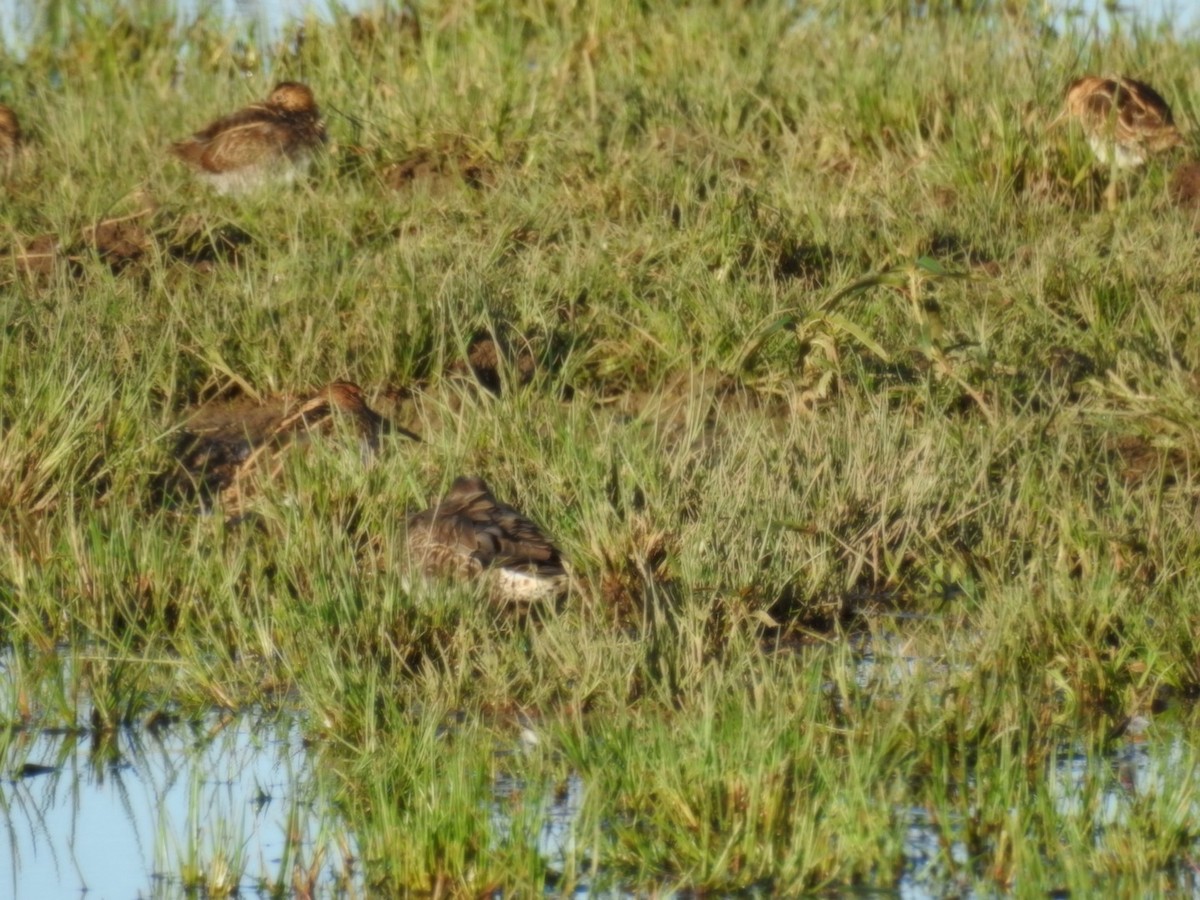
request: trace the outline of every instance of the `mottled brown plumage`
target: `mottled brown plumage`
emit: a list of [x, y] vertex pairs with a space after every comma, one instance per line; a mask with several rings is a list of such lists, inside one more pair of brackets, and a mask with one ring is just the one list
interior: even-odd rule
[[18, 117], [12, 108], [4, 104], [0, 104], [0, 152], [8, 153], [13, 151], [20, 146], [23, 141], [23, 136]]
[[313, 155], [326, 141], [325, 128], [312, 92], [306, 85], [295, 82], [282, 82], [275, 87], [264, 103], [251, 105], [215, 121], [191, 137], [172, 145], [171, 152], [190, 166], [220, 193], [239, 193], [254, 189], [272, 181], [289, 181], [306, 168]]
[[1143, 165], [1149, 158], [1186, 143], [1175, 125], [1170, 106], [1153, 88], [1142, 82], [1122, 76], [1110, 79], [1093, 76], [1084, 76], [1072, 82], [1066, 90], [1064, 110], [1051, 125], [1055, 125], [1067, 118], [1073, 118], [1079, 122], [1095, 155], [1104, 164], [1114, 164], [1118, 168], [1133, 168]]
[[330, 431], [334, 421], [334, 410], [353, 421], [363, 443], [364, 458], [378, 449], [380, 435], [397, 429], [367, 405], [360, 388], [351, 382], [330, 383], [304, 399], [286, 398], [265, 402], [242, 402], [210, 404], [194, 412], [187, 420], [174, 451], [175, 463], [171, 470], [155, 478], [155, 502], [196, 497], [207, 507], [218, 497], [234, 493], [252, 472], [267, 470], [285, 448], [308, 441], [313, 434]]
[[569, 577], [560, 552], [536, 524], [511, 507], [499, 502], [482, 479], [475, 477], [458, 477], [438, 505], [410, 517], [408, 521], [408, 551], [413, 562], [429, 576], [466, 579], [486, 578], [492, 599], [499, 605], [521, 607], [558, 600], [567, 590]]
[[8, 105], [0, 104], [0, 172], [6, 176], [11, 174], [27, 150], [27, 145], [16, 113]]

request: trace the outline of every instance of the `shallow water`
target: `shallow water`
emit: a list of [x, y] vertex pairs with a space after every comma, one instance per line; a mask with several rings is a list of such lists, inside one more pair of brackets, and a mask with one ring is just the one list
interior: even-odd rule
[[[320, 896], [366, 896], [354, 839], [336, 812], [315, 787], [318, 752], [304, 740], [301, 720], [296, 715], [258, 710], [235, 716], [215, 711], [193, 721], [142, 725], [105, 733], [59, 728], [16, 728], [0, 734], [0, 828], [9, 853], [0, 853], [0, 897], [35, 898], [81, 895], [111, 898], [181, 895], [192, 878], [249, 895], [290, 892], [295, 872]], [[1103, 840], [1107, 830], [1119, 829], [1147, 805], [1193, 797], [1193, 753], [1185, 727], [1170, 716], [1136, 720], [1105, 754], [1088, 753], [1089, 742], [1065, 742], [1044, 776], [1056, 817]], [[589, 838], [577, 833], [588, 797], [586, 780], [572, 772], [559, 784], [544, 790], [535, 808], [527, 805], [533, 787], [505, 774], [495, 780], [488, 814], [495, 846], [517, 842], [537, 852], [551, 873], [546, 896], [563, 896], [559, 878], [577, 878], [588, 865]], [[900, 808], [887, 811], [903, 832], [903, 861], [892, 890], [907, 900], [974, 895], [969, 886], [974, 867], [959, 822], [934, 820], [924, 808]], [[860, 656], [854, 679], [859, 687], [888, 694], [916, 677], [925, 683], [945, 676], [946, 667], [914, 655], [907, 645], [876, 641], [873, 653]], [[638, 896], [612, 885], [601, 861], [590, 879], [602, 889], [572, 881], [570, 897], [617, 898]], [[1174, 868], [1172, 894], [1200, 898], [1190, 858], [1200, 852], [1199, 843]], [[1200, 823], [1200, 802], [1178, 809], [1180, 822]], [[496, 749], [500, 757], [525, 752], [517, 747]], [[520, 817], [513, 819], [513, 798], [523, 798]], [[5, 719], [18, 720], [14, 709], [4, 709]]]
[[[1195, 772], [1184, 763], [1192, 758], [1187, 746], [1187, 736], [1181, 728], [1156, 726], [1157, 735], [1148, 739], [1140, 735], [1124, 739], [1108, 754], [1100, 758], [1087, 754], [1082, 747], [1064, 747], [1046, 777], [1056, 814], [1065, 821], [1083, 821], [1099, 846], [1107, 829], [1127, 822], [1134, 807], [1171, 797], [1190, 795]], [[952, 869], [971, 872], [968, 849], [962, 840], [945, 840], [946, 827], [938, 829], [924, 810], [914, 809], [903, 812], [908, 824], [904, 845], [906, 864], [899, 885], [899, 895], [906, 900], [930, 900], [949, 896], [971, 898], [982, 895], [956, 882]], [[1199, 848], [1194, 843], [1190, 855], [1177, 861], [1177, 872], [1168, 878], [1171, 896], [1200, 898], [1200, 881], [1191, 858]], [[1200, 805], [1190, 804], [1180, 811], [1182, 820], [1200, 822]], [[1020, 885], [1015, 883], [1010, 894], [1020, 896]], [[1147, 884], [1146, 897], [1159, 895]], [[1097, 872], [1097, 889], [1104, 884]], [[984, 896], [996, 896], [994, 890]]]
[[[315, 878], [323, 893], [341, 889], [357, 894], [351, 847], [336, 839], [344, 836], [334, 812], [317, 799], [310, 783], [311, 763], [295, 717], [241, 715], [234, 718], [214, 713], [197, 722], [122, 729], [101, 737], [82, 731], [51, 730], [12, 732], [0, 760], [0, 829], [9, 852], [0, 854], [0, 894], [16, 899], [86, 895], [104, 898], [180, 895], [185, 888], [179, 874], [192, 870], [218, 884], [252, 894], [267, 883], [291, 884], [293, 864], [305, 871], [323, 853]], [[225, 857], [229, 847], [240, 848], [240, 860]]]
[[[1170, 801], [1179, 819], [1195, 835], [1200, 821], [1200, 797], [1195, 790], [1194, 739], [1184, 723], [1189, 717], [1181, 703], [1160, 713], [1132, 716], [1106, 744], [1106, 753], [1096, 754], [1094, 735], [1066, 736], [1044, 773], [1045, 789], [1057, 821], [1091, 835], [1098, 848], [1109, 830], [1119, 835], [1139, 811]], [[954, 646], [953, 639], [921, 640], [919, 630], [882, 632], [858, 636], [852, 641], [856, 653], [853, 686], [871, 698], [893, 698], [912, 690], [914, 684], [936, 692], [949, 680], [970, 672], [970, 650], [960, 647], [951, 655], [932, 657], [923, 652], [924, 648]], [[965, 823], [950, 821], [937, 822], [931, 811], [920, 807], [892, 809], [893, 818], [905, 827], [903, 850], [904, 862], [896, 887], [899, 896], [907, 900], [982, 896], [969, 887], [974, 864], [967, 844], [961, 838]], [[1200, 857], [1200, 841], [1192, 841], [1189, 852], [1173, 861], [1175, 872], [1163, 875], [1171, 882], [1171, 895], [1200, 898], [1200, 872], [1193, 860]], [[984, 896], [1020, 896], [1019, 884], [1006, 894], [993, 887]], [[970, 791], [977, 787], [973, 774], [968, 777]]]

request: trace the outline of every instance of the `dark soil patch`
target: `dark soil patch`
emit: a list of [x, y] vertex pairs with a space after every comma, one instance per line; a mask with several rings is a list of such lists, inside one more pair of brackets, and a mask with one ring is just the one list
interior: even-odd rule
[[153, 249], [153, 238], [146, 229], [131, 219], [114, 219], [105, 221], [84, 230], [82, 237], [84, 244], [89, 247], [116, 272], [121, 271], [131, 264], [140, 260]]
[[1172, 202], [1182, 210], [1189, 213], [1193, 216], [1193, 224], [1200, 228], [1200, 161], [1188, 160], [1177, 167], [1170, 180], [1169, 187], [1169, 192]]
[[251, 235], [237, 226], [230, 224], [213, 227], [190, 217], [181, 221], [165, 239], [163, 248], [170, 258], [189, 265], [202, 272], [210, 272], [219, 264], [236, 265], [244, 258], [246, 251], [253, 243]]
[[539, 365], [527, 340], [515, 341], [505, 336], [482, 331], [476, 333], [468, 344], [466, 357], [452, 362], [446, 367], [449, 374], [470, 374], [487, 390], [496, 395], [500, 395], [506, 375], [512, 384], [527, 385], [533, 378]]
[[1166, 485], [1175, 483], [1178, 473], [1187, 468], [1189, 462], [1185, 453], [1178, 448], [1169, 448], [1157, 446], [1145, 437], [1138, 435], [1120, 435], [1109, 440], [1107, 447], [1110, 458], [1115, 465], [1120, 480], [1127, 488], [1154, 481]]
[[68, 261], [68, 256], [63, 250], [58, 235], [51, 233], [45, 233], [29, 239], [22, 239], [8, 251], [15, 271], [17, 275], [37, 280], [50, 279], [60, 264]]
[[974, 269], [993, 276], [1000, 274], [1000, 264], [989, 254], [979, 249], [967, 238], [951, 232], [937, 232], [930, 237], [925, 253], [943, 263], [950, 262], [964, 264]]
[[395, 191], [421, 191], [437, 196], [465, 185], [475, 190], [493, 187], [497, 181], [499, 164], [487, 155], [462, 146], [457, 142], [452, 142], [448, 147], [418, 150], [403, 160], [386, 165], [379, 174], [384, 184]]
[[15, 274], [41, 281], [47, 279], [61, 269], [74, 279], [84, 273], [84, 260], [94, 255], [116, 273], [125, 273], [141, 264], [151, 262], [158, 253], [206, 272], [218, 263], [237, 263], [252, 240], [248, 233], [233, 225], [211, 227], [192, 216], [173, 221], [148, 220], [153, 211], [148, 209], [130, 215], [106, 219], [81, 229], [76, 237], [67, 239], [55, 233], [44, 233], [31, 238], [19, 238], [7, 251]]

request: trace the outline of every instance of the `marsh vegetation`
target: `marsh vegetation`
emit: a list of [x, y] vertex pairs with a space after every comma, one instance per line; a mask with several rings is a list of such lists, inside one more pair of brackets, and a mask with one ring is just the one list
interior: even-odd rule
[[[1158, 86], [1186, 134], [1196, 123], [1196, 39], [1126, 26], [1088, 39], [1010, 4], [926, 4], [913, 14], [886, 3], [447, 3], [309, 20], [276, 43], [253, 44], [206, 17], [179, 23], [130, 6], [81, 5], [0, 64], [0, 99], [15, 108], [33, 144], [0, 199], [0, 583], [4, 641], [14, 649], [1, 707], [11, 734], [69, 726], [100, 736], [165, 715], [196, 722], [218, 710], [286, 710], [303, 724], [320, 794], [338, 811], [360, 880], [307, 880], [301, 865], [266, 890], [526, 896], [616, 885], [632, 891], [790, 894], [847, 886], [894, 889], [909, 865], [914, 822], [927, 839], [938, 894], [1193, 890], [1200, 824], [1193, 699], [1200, 685], [1200, 353], [1197, 221], [1167, 186], [1173, 160], [1148, 166], [1107, 210], [1105, 180], [1077, 131], [1044, 132], [1079, 73], [1125, 71]], [[404, 566], [404, 522], [465, 474], [480, 476], [544, 528], [571, 564], [571, 593], [558, 607], [506, 616], [475, 588], [415, 578]], [[234, 516], [155, 491], [198, 407], [306, 396], [336, 381], [352, 382], [391, 424], [366, 455], [351, 420], [259, 467]], [[329, 148], [297, 184], [232, 198], [212, 193], [166, 152], [168, 145], [287, 79], [309, 84], [327, 120]], [[572, 833], [552, 862], [532, 838], [569, 793]], [[1119, 761], [1132, 752], [1154, 759], [1155, 786], [1124, 790]], [[220, 895], [241, 881], [194, 865], [187, 883]], [[58, 666], [64, 648], [87, 647], [87, 666]]]

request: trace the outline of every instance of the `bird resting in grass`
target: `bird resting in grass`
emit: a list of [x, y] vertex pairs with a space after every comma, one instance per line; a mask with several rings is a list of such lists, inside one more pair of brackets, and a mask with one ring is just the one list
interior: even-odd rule
[[338, 418], [345, 419], [359, 434], [364, 462], [368, 462], [379, 448], [381, 435], [396, 432], [416, 436], [395, 426], [368, 406], [360, 386], [350, 382], [336, 380], [304, 398], [289, 397], [263, 402], [212, 403], [195, 411], [184, 425], [174, 451], [172, 466], [153, 480], [153, 492], [157, 503], [193, 498], [209, 509], [217, 499], [224, 499], [228, 508], [235, 508], [255, 472], [267, 477], [278, 467], [281, 454], [289, 448], [309, 442], [314, 435], [331, 431]]
[[0, 174], [7, 176], [12, 174], [28, 151], [29, 146], [22, 131], [18, 117], [12, 108], [4, 104], [0, 104]]
[[567, 592], [569, 575], [560, 552], [538, 525], [513, 508], [497, 500], [484, 480], [477, 477], [458, 477], [446, 495], [435, 505], [410, 517], [407, 524], [408, 553], [412, 562], [427, 575], [443, 578], [486, 581], [491, 599], [498, 606], [518, 609], [557, 601]]
[[171, 151], [221, 194], [241, 194], [273, 182], [287, 183], [306, 170], [313, 156], [327, 141], [326, 131], [311, 88], [299, 82], [278, 83], [264, 102], [250, 105], [215, 121], [189, 138], [173, 143]]
[[1158, 92], [1143, 82], [1123, 76], [1108, 78], [1089, 75], [1075, 80], [1067, 87], [1063, 111], [1051, 124], [1052, 128], [1068, 118], [1074, 118], [1080, 125], [1092, 150], [1101, 163], [1123, 169], [1140, 167], [1151, 157], [1185, 144], [1184, 139], [1177, 128], [1169, 105]]

